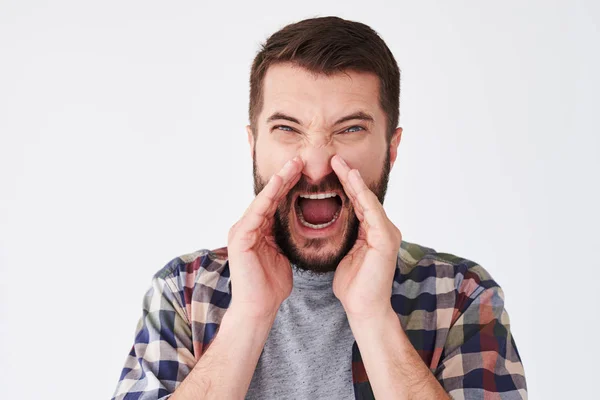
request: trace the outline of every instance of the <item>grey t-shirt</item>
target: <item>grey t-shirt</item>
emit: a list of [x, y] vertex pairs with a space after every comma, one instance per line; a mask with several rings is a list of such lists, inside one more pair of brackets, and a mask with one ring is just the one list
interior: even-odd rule
[[354, 340], [344, 309], [333, 293], [332, 286], [334, 272], [319, 275], [297, 269], [293, 267], [294, 286], [291, 294], [281, 305], [259, 360], [248, 390], [246, 400], [261, 399], [354, 399], [351, 366], [352, 347]]

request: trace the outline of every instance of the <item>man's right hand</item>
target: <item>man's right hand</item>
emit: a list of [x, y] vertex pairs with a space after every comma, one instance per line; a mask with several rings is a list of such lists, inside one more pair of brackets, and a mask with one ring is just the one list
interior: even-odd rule
[[289, 261], [281, 252], [273, 237], [273, 224], [275, 211], [280, 202], [299, 180], [304, 163], [299, 156], [287, 162], [277, 174], [273, 175], [261, 192], [257, 195], [240, 220], [230, 229], [228, 239], [228, 255], [232, 289], [232, 300], [230, 311], [248, 317], [274, 319], [281, 304], [290, 294], [293, 286], [292, 272]]
[[230, 229], [228, 241], [228, 255], [232, 289], [232, 301], [221, 322], [218, 333], [190, 373], [176, 390], [171, 398], [175, 400], [208, 399], [243, 399], [247, 392], [254, 372], [273, 322], [281, 304], [290, 294], [293, 286], [293, 277], [289, 261], [281, 252], [274, 240], [273, 231], [274, 214], [279, 203], [298, 181], [303, 167], [303, 161], [297, 157], [286, 164], [279, 173], [273, 175], [269, 182], [256, 197], [239, 221]]

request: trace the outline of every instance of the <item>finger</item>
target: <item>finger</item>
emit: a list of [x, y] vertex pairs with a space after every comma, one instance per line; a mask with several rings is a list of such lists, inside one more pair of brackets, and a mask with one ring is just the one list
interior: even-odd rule
[[358, 170], [354, 169], [348, 173], [348, 182], [355, 194], [355, 198], [361, 209], [365, 220], [370, 227], [385, 229], [386, 225], [389, 221], [381, 203], [375, 194], [367, 187]]
[[275, 198], [277, 202], [290, 191], [291, 188], [297, 183], [301, 176], [301, 172], [304, 166], [304, 162], [298, 155], [286, 163], [286, 164], [278, 174], [282, 177], [283, 181], [283, 185]]
[[291, 180], [288, 184], [280, 189], [281, 194], [277, 197], [275, 201], [273, 201], [269, 209], [266, 213], [266, 215], [274, 215], [276, 209], [280, 203], [285, 197], [293, 187], [294, 187], [301, 177], [301, 174], [297, 174], [297, 176]]
[[283, 185], [282, 178], [278, 175], [273, 175], [257, 196], [254, 199], [243, 214], [242, 219], [251, 214], [255, 214], [261, 216], [265, 215], [271, 204], [274, 200]]
[[359, 203], [356, 198], [356, 193], [353, 187], [348, 180], [351, 169], [346, 163], [339, 155], [335, 155], [331, 161], [332, 168], [338, 177], [342, 185], [345, 192], [351, 201], [358, 218], [362, 222], [363, 219], [362, 210]]
[[252, 247], [258, 235], [262, 235], [261, 231], [271, 223], [276, 208], [281, 197], [288, 192], [293, 185], [298, 182], [303, 165], [303, 161], [296, 156], [295, 158], [287, 162], [281, 170], [276, 174], [272, 176], [267, 184], [255, 198], [242, 217], [236, 224], [235, 230], [231, 232], [231, 237], [243, 247], [246, 248]]
[[304, 162], [300, 157], [296, 156], [289, 163], [291, 164], [285, 166], [278, 174], [282, 177], [284, 184], [280, 188], [265, 215], [269, 216], [273, 216], [277, 207], [282, 200], [296, 184], [301, 177], [301, 172], [304, 166]]
[[250, 213], [241, 219], [239, 227], [234, 234], [234, 236], [242, 239], [250, 237], [255, 231], [259, 231], [266, 227], [270, 220], [264, 216], [254, 213]]
[[252, 213], [261, 216], [272, 216], [275, 208], [271, 205], [278, 203], [284, 193], [288, 193], [290, 186], [290, 182], [293, 182], [293, 179], [298, 178], [302, 163], [296, 156], [295, 158], [287, 162], [280, 171], [272, 176], [267, 184], [255, 198], [244, 214], [244, 216]]

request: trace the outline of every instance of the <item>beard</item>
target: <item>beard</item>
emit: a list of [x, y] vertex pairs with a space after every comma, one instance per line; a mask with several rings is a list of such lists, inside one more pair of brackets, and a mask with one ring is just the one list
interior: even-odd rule
[[[338, 191], [345, 194], [343, 187], [336, 174], [332, 171], [317, 184], [308, 183], [305, 175], [301, 175], [299, 180], [282, 199], [275, 212], [273, 226], [273, 236], [281, 251], [296, 268], [317, 273], [323, 273], [335, 271], [339, 263], [353, 247], [358, 236], [360, 223], [348, 196], [343, 197], [340, 212], [341, 217], [343, 209], [347, 210], [347, 223], [343, 229], [341, 243], [332, 251], [326, 251], [322, 249], [330, 242], [331, 238], [300, 238], [301, 243], [295, 243], [292, 238], [290, 217], [294, 199], [296, 193], [308, 193], [331, 192]], [[376, 182], [366, 183], [369, 188], [377, 197], [380, 203], [383, 204], [389, 179], [390, 167], [390, 154], [386, 151], [386, 156], [380, 177]], [[255, 195], [261, 192], [268, 182], [260, 176], [256, 163], [256, 150], [253, 148], [253, 167], [254, 189]], [[310, 249], [312, 254], [307, 254]]]

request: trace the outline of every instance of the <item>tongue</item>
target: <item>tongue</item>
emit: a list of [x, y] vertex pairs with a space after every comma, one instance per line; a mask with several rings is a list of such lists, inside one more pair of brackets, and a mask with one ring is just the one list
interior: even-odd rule
[[339, 207], [338, 202], [333, 198], [319, 199], [313, 199], [299, 198], [299, 204], [304, 220], [309, 223], [316, 225], [326, 223], [332, 220]]

